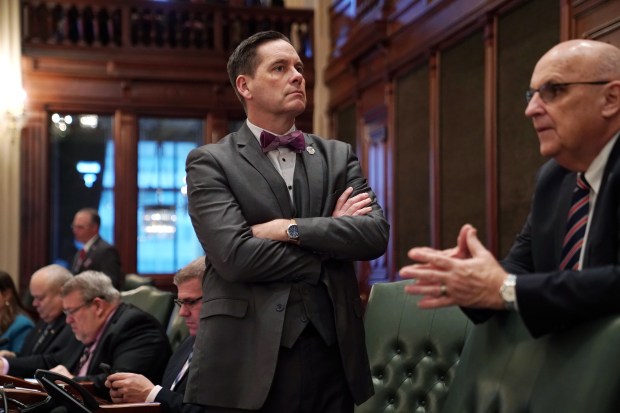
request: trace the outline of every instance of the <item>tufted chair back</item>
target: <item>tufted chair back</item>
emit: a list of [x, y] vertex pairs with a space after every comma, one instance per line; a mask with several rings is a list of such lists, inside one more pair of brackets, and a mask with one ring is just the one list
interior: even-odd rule
[[173, 353], [180, 345], [189, 335], [189, 331], [185, 322], [184, 318], [179, 315], [180, 308], [175, 305], [170, 316], [170, 320], [167, 327], [166, 332], [170, 342]]
[[453, 380], [465, 339], [471, 327], [470, 323], [463, 313], [457, 308], [434, 310], [422, 310], [417, 307], [418, 298], [404, 293], [404, 286], [411, 281], [400, 281], [391, 283], [375, 284], [372, 288], [365, 316], [366, 341], [375, 391], [375, 395], [363, 404], [355, 408], [355, 413], [377, 413], [386, 412], [407, 413], [440, 412]]
[[164, 330], [166, 329], [172, 312], [173, 302], [174, 298], [171, 292], [160, 290], [153, 286], [147, 285], [143, 285], [134, 289], [126, 291], [121, 291], [121, 300], [126, 303], [132, 304], [144, 311], [149, 313], [155, 317], [161, 324]]
[[590, 322], [562, 332], [535, 339], [529, 335], [518, 314], [512, 312], [495, 316], [490, 320], [473, 328], [463, 351], [457, 375], [452, 385], [442, 413], [581, 413], [585, 412], [608, 413], [620, 413], [620, 316], [614, 316]]

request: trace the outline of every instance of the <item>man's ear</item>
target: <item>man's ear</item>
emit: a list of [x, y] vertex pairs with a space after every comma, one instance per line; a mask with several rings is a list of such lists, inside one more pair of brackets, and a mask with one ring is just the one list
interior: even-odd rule
[[91, 305], [95, 306], [95, 310], [98, 315], [102, 314], [103, 312], [103, 305], [104, 301], [103, 299], [99, 297], [95, 297], [93, 300]]
[[603, 117], [608, 118], [615, 116], [620, 112], [620, 80], [614, 80], [605, 86], [604, 96], [605, 100], [602, 112]]
[[244, 75], [239, 75], [236, 79], [236, 87], [239, 94], [246, 100], [251, 99], [252, 95], [248, 84], [248, 78]]

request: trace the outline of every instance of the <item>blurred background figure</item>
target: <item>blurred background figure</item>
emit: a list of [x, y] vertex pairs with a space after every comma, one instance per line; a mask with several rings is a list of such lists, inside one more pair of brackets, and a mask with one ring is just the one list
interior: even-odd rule
[[16, 289], [15, 285], [10, 275], [4, 271], [0, 271], [0, 349], [15, 352], [19, 352], [23, 345], [26, 337], [34, 327], [34, 325], [21, 301]]
[[123, 274], [121, 269], [120, 258], [119, 254], [115, 247], [101, 238], [99, 234], [99, 230], [101, 223], [101, 219], [97, 211], [91, 208], [85, 208], [78, 211], [75, 215], [71, 226], [75, 240], [82, 244], [82, 248], [78, 250], [74, 257], [71, 269], [74, 275], [89, 270], [102, 272], [110, 277], [115, 288], [120, 289], [123, 281]]

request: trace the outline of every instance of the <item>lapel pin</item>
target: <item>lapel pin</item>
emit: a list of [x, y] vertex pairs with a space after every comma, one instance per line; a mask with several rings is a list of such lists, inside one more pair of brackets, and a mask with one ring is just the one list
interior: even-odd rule
[[310, 155], [314, 155], [315, 153], [315, 149], [313, 147], [309, 146], [305, 148], [307, 149], [306, 150]]

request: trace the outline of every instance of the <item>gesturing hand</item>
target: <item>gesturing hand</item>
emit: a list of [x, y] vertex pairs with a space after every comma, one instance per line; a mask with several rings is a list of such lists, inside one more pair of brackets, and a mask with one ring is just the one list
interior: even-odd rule
[[507, 274], [492, 255], [482, 244], [476, 236], [476, 230], [470, 226], [461, 230], [459, 237], [458, 246], [451, 250], [441, 251], [426, 247], [414, 248], [408, 252], [408, 257], [419, 263], [401, 268], [400, 273], [401, 277], [415, 279], [416, 283], [405, 286], [405, 291], [410, 294], [423, 296], [419, 303], [420, 308], [434, 308], [455, 305], [466, 307], [499, 309], [503, 309], [503, 302], [499, 294], [499, 290]]

